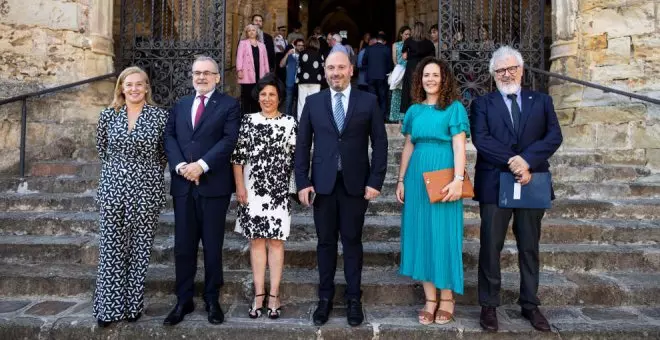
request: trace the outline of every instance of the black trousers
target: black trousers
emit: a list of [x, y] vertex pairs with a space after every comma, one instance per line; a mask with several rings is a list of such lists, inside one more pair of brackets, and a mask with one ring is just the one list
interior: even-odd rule
[[497, 204], [480, 204], [480, 215], [481, 219], [480, 234], [480, 247], [478, 273], [478, 292], [480, 306], [495, 307], [500, 305], [501, 274], [500, 265], [500, 254], [503, 247], [510, 220], [513, 214], [513, 230], [516, 240], [518, 252], [520, 277], [521, 277], [519, 303], [522, 308], [529, 309], [534, 308], [540, 304], [537, 294], [539, 281], [539, 244], [541, 229], [541, 221], [545, 213], [545, 209], [507, 209], [499, 208]]
[[320, 281], [318, 294], [321, 299], [333, 300], [335, 291], [334, 279], [337, 265], [338, 241], [340, 235], [343, 249], [344, 274], [347, 284], [345, 299], [361, 298], [361, 276], [363, 264], [363, 257], [362, 234], [364, 222], [368, 201], [362, 196], [351, 196], [346, 191], [341, 173], [338, 173], [335, 187], [332, 193], [328, 195], [317, 194], [314, 203], [314, 220], [318, 237], [317, 252], [317, 261]]
[[386, 79], [381, 79], [377, 80], [368, 80], [369, 88], [369, 92], [374, 94], [377, 96], [379, 105], [381, 110], [385, 117], [389, 117], [385, 113], [387, 109], [387, 103], [389, 86]]
[[194, 280], [196, 275], [198, 246], [201, 239], [203, 245], [205, 278], [203, 299], [208, 302], [219, 300], [219, 289], [223, 284], [222, 252], [224, 237], [225, 219], [231, 195], [216, 197], [206, 197], [199, 195], [196, 187], [192, 186], [190, 194], [184, 196], [174, 197], [175, 229], [175, 252], [176, 294], [179, 303], [185, 303], [192, 300], [194, 293]]
[[252, 97], [252, 92], [257, 83], [253, 84], [241, 84], [241, 113], [246, 114], [260, 112], [261, 110], [260, 106], [257, 100]]

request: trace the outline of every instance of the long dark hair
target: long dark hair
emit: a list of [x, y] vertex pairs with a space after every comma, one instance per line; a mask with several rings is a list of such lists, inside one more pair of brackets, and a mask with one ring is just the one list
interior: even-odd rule
[[424, 68], [430, 64], [435, 64], [439, 66], [440, 70], [439, 98], [435, 108], [442, 110], [446, 109], [451, 103], [460, 98], [458, 90], [458, 84], [449, 66], [444, 60], [434, 57], [426, 57], [419, 62], [413, 74], [411, 96], [414, 103], [422, 103], [427, 97], [426, 91], [424, 90], [422, 82]]
[[402, 37], [403, 33], [407, 30], [411, 30], [411, 28], [409, 26], [405, 25], [399, 29], [397, 37], [396, 36], [397, 40], [395, 41], [402, 41]]

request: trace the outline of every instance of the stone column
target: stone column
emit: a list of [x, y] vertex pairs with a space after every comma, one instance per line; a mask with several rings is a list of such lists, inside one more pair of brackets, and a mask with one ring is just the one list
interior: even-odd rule
[[114, 68], [113, 63], [113, 58], [115, 55], [113, 49], [113, 16], [114, 0], [98, 0], [93, 2], [95, 4], [89, 8], [89, 34], [88, 39], [91, 49], [85, 53], [85, 65], [83, 70], [85, 77], [91, 77], [106, 74], [112, 72]]

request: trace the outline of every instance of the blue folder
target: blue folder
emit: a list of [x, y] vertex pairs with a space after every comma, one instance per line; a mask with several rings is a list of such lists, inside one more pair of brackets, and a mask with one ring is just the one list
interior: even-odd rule
[[532, 173], [532, 178], [530, 182], [525, 185], [521, 185], [519, 195], [514, 196], [514, 190], [516, 179], [512, 173], [508, 172], [500, 172], [500, 184], [498, 206], [501, 208], [527, 208], [546, 209], [551, 208], [551, 190], [552, 192], [551, 175], [549, 172], [544, 172]]

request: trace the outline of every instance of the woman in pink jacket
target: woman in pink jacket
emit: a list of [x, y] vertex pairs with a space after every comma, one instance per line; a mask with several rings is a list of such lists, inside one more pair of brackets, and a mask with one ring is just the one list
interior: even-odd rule
[[241, 40], [238, 47], [236, 63], [238, 82], [241, 86], [241, 99], [242, 113], [254, 113], [260, 111], [259, 105], [253, 92], [254, 87], [259, 79], [269, 72], [269, 68], [267, 52], [264, 43], [258, 40], [258, 28], [254, 25], [250, 24], [245, 27], [243, 34], [244, 39]]

